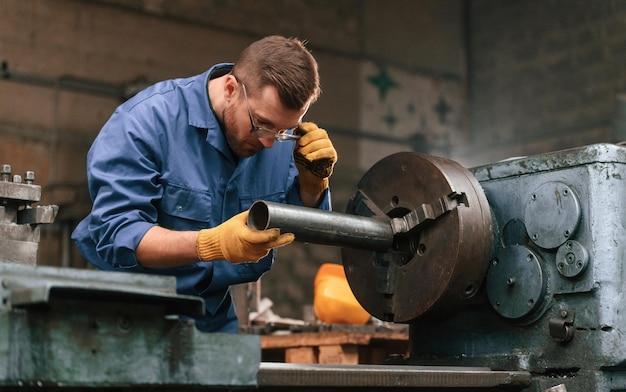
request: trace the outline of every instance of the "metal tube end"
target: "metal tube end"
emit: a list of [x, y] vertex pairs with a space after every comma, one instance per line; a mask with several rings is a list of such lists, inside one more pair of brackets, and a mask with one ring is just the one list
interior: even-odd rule
[[264, 201], [255, 201], [250, 208], [247, 221], [247, 225], [252, 228], [258, 230], [264, 230], [269, 228], [269, 209], [267, 205]]

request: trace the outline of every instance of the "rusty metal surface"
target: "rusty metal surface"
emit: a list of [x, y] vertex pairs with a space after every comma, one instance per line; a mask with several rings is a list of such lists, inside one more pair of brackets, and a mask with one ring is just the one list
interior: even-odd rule
[[13, 199], [22, 201], [26, 202], [36, 202], [40, 201], [41, 197], [41, 187], [37, 185], [11, 182], [7, 181], [0, 181], [2, 183], [0, 187], [0, 199]]
[[491, 180], [500, 180], [508, 178], [515, 178], [524, 175], [568, 169], [574, 167], [602, 163], [616, 163], [621, 164], [626, 162], [626, 148], [613, 144], [599, 143], [586, 146], [562, 150], [534, 156], [517, 158], [476, 167], [471, 169], [472, 172], [479, 182]]
[[488, 266], [492, 242], [491, 215], [489, 205], [479, 184], [469, 171], [457, 163], [447, 159], [415, 153], [398, 153], [385, 158], [372, 167], [359, 182], [357, 194], [348, 206], [346, 213], [367, 213], [368, 209], [361, 206], [359, 199], [364, 197], [375, 206], [368, 206], [372, 213], [383, 213], [392, 218], [403, 216], [419, 208], [425, 203], [435, 203], [443, 197], [454, 193], [463, 194], [464, 200], [455, 208], [405, 234], [396, 236], [392, 251], [383, 253], [347, 248], [342, 249], [342, 258], [347, 277], [354, 294], [366, 310], [381, 320], [399, 322], [409, 322], [419, 318], [437, 319], [452, 314], [476, 294], [485, 276]]

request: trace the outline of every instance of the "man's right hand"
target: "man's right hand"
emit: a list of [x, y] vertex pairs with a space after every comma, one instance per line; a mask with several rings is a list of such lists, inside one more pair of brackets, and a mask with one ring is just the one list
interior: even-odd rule
[[271, 249], [289, 244], [294, 241], [295, 235], [291, 233], [281, 234], [279, 229], [270, 229], [258, 231], [246, 226], [248, 211], [244, 211], [214, 228], [199, 231], [197, 239], [197, 251], [199, 259], [203, 261], [227, 260], [232, 263], [255, 262], [268, 254]]

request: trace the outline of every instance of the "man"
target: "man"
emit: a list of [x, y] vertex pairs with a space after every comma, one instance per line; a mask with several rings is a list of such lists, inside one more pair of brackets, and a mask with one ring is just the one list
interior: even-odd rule
[[273, 261], [273, 248], [289, 244], [295, 236], [275, 229], [255, 231], [246, 226], [248, 208], [255, 200], [265, 200], [326, 209], [331, 209], [328, 180], [337, 159], [337, 154], [326, 132], [312, 123], [301, 122], [310, 105], [318, 98], [320, 91], [317, 63], [300, 40], [271, 35], [256, 42], [243, 50], [235, 64], [219, 64], [194, 77], [165, 81], [148, 88], [121, 105], [104, 126], [91, 147], [87, 159], [88, 184], [93, 203], [92, 211], [74, 230], [72, 237], [85, 258], [100, 269], [176, 276], [178, 293], [201, 296], [205, 301], [206, 314], [196, 320], [197, 329], [208, 332], [237, 332], [238, 324], [229, 289], [230, 285], [256, 280], [269, 270]]

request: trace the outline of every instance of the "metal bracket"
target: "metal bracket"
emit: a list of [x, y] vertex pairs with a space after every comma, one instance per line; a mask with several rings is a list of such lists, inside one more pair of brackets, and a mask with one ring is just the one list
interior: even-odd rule
[[[433, 203], [425, 203], [401, 217], [391, 219], [390, 222], [393, 234], [406, 233], [414, 229], [426, 221], [436, 219], [461, 205], [468, 206], [466, 193], [453, 191], [449, 194], [441, 197]], [[377, 207], [363, 191], [359, 190], [354, 197], [353, 201], [356, 215], [386, 217], [385, 213]]]
[[438, 199], [433, 203], [429, 204], [425, 203], [416, 209], [401, 217], [392, 219], [391, 223], [394, 234], [403, 233], [408, 232], [428, 220], [434, 220], [438, 218], [442, 215], [456, 208], [460, 205], [468, 206], [467, 198], [465, 193], [453, 191], [449, 194]]
[[551, 318], [549, 321], [549, 330], [550, 334], [557, 342], [561, 343], [565, 343], [570, 341], [574, 337], [575, 329], [573, 326], [575, 315], [575, 311], [565, 310], [561, 310], [559, 314], [560, 317]]
[[50, 205], [46, 206], [38, 206], [24, 209], [17, 212], [17, 224], [28, 224], [32, 225], [43, 224], [49, 224], [53, 223], [58, 213], [59, 209], [58, 205]]

